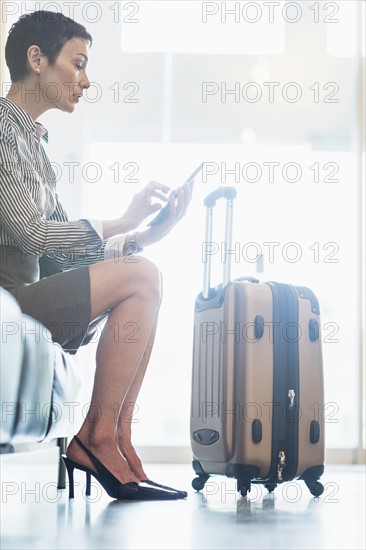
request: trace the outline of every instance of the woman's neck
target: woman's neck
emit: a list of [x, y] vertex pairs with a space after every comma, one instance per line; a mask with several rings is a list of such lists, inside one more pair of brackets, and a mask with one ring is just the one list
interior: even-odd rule
[[8, 99], [21, 108], [35, 121], [47, 110], [45, 103], [42, 98], [39, 82], [35, 80], [25, 80], [18, 82], [12, 82], [11, 86], [6, 96], [7, 100]]

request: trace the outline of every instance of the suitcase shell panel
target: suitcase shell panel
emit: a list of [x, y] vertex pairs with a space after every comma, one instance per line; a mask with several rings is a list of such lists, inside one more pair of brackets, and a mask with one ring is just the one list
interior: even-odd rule
[[[310, 300], [299, 298], [299, 324], [301, 328], [301, 336], [298, 343], [299, 347], [299, 355], [300, 373], [299, 383], [300, 393], [299, 398], [301, 414], [299, 416], [298, 466], [296, 476], [300, 476], [310, 467], [323, 464], [325, 457], [324, 416], [324, 387], [322, 361], [322, 339], [320, 327], [320, 315], [312, 311]], [[311, 443], [310, 437], [311, 423], [314, 421], [319, 422], [320, 436], [318, 443]], [[317, 321], [319, 329], [319, 338], [315, 341], [311, 341], [309, 330], [309, 320]]]
[[[265, 284], [255, 284], [236, 282], [236, 320], [240, 320], [241, 338], [237, 345], [235, 361], [236, 382], [235, 386], [236, 398], [240, 412], [240, 419], [235, 425], [235, 454], [233, 460], [236, 464], [253, 465], [259, 467], [259, 477], [263, 478], [267, 476], [271, 464], [272, 448], [273, 389], [273, 356], [272, 331], [272, 297], [270, 288]], [[261, 425], [262, 435], [260, 442], [253, 442], [253, 421], [259, 421]], [[264, 320], [263, 336], [257, 338], [255, 323], [259, 316]]]
[[[238, 281], [234, 281], [227, 286], [223, 305], [219, 308], [209, 308], [202, 312], [195, 312], [195, 326], [192, 385], [191, 442], [194, 459], [199, 461], [206, 473], [224, 473], [228, 463], [233, 462], [258, 466], [260, 470], [260, 476], [264, 478], [268, 473], [271, 462], [272, 432], [273, 369], [272, 320], [272, 297], [270, 288], [264, 284], [250, 284]], [[212, 444], [200, 444], [193, 434], [202, 430], [213, 430], [219, 434], [218, 440]], [[254, 443], [252, 435], [253, 420], [261, 421], [262, 437], [260, 442]], [[265, 324], [263, 336], [259, 339], [255, 337], [255, 319], [262, 316]], [[216, 332], [207, 336], [208, 329]]]
[[[235, 298], [234, 286], [230, 283], [223, 291], [223, 302], [220, 307], [212, 307], [199, 311], [195, 310], [194, 330], [191, 417], [191, 443], [194, 459], [211, 463], [209, 469], [210, 473], [224, 473], [222, 468], [232, 459], [234, 445], [233, 432], [233, 416], [231, 412], [234, 407], [234, 340], [229, 338], [225, 340], [222, 336], [222, 327], [227, 325], [229, 319], [234, 318]], [[205, 434], [204, 429], [218, 435], [217, 440], [212, 442], [208, 441], [204, 444], [199, 442], [200, 433]]]

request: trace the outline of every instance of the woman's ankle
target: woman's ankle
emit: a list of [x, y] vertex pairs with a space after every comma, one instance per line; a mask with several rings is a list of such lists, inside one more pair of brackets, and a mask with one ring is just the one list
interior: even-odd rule
[[109, 436], [109, 430], [103, 429], [95, 429], [91, 430], [84, 427], [82, 427], [76, 435], [82, 442], [87, 448], [97, 450], [109, 448], [115, 448], [117, 445], [117, 440], [114, 432]]

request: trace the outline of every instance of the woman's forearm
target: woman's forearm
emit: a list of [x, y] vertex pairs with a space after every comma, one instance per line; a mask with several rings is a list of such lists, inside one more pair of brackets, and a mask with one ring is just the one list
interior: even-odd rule
[[103, 238], [108, 239], [117, 235], [124, 234], [128, 233], [128, 232], [133, 230], [136, 226], [131, 222], [123, 217], [113, 220], [106, 220], [102, 221], [103, 231]]

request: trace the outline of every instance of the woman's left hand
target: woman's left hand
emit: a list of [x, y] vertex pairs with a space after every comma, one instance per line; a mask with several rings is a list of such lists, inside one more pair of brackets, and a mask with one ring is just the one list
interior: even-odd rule
[[159, 241], [170, 232], [181, 219], [185, 216], [192, 197], [193, 185], [194, 185], [193, 181], [190, 183], [186, 183], [172, 192], [168, 200], [169, 208], [169, 213], [165, 220], [141, 232], [138, 237], [138, 243], [140, 247], [142, 247]]

